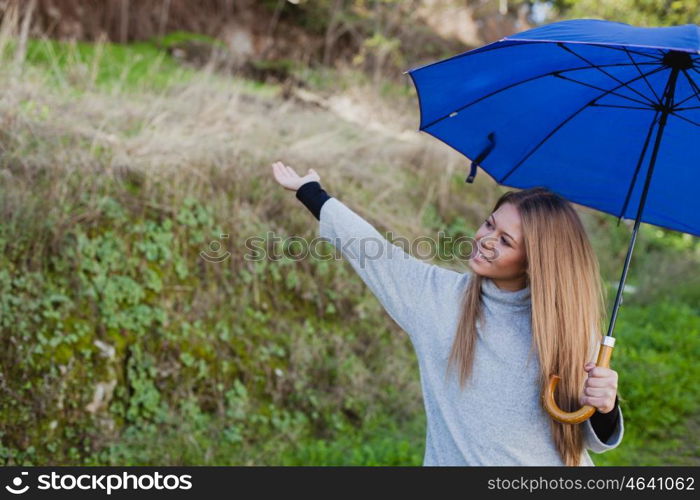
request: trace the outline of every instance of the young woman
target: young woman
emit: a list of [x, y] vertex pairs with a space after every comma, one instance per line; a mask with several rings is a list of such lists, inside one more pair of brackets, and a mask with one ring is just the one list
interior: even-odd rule
[[[319, 175], [312, 169], [303, 177], [279, 161], [271, 165], [276, 182], [293, 192], [320, 222], [318, 234], [340, 250], [390, 315], [409, 336], [417, 356], [427, 419], [426, 446], [423, 465], [594, 465], [587, 450], [601, 453], [619, 446], [623, 436], [623, 419], [617, 396], [617, 372], [588, 362], [596, 357], [605, 318], [605, 305], [597, 261], [578, 215], [568, 201], [543, 187], [505, 193], [475, 233], [476, 248], [468, 262], [472, 272], [460, 273], [416, 259], [388, 241], [368, 222], [321, 188]], [[562, 424], [549, 417], [540, 400], [551, 374], [561, 375], [556, 397], [559, 408], [570, 412], [587, 403], [597, 409], [592, 417], [580, 424]]]

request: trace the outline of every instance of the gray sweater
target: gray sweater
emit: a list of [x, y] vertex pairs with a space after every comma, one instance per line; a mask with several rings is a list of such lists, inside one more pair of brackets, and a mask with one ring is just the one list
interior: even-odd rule
[[[398, 246], [390, 243], [369, 223], [336, 198], [328, 198], [320, 208], [319, 236], [333, 244], [356, 271], [395, 322], [408, 334], [416, 353], [427, 420], [425, 453], [423, 465], [544, 466], [564, 466], [555, 447], [549, 423], [550, 418], [540, 404], [540, 391], [537, 382], [539, 364], [536, 355], [528, 356], [531, 343], [530, 287], [513, 292], [500, 289], [487, 277], [482, 284], [482, 299], [484, 307], [484, 326], [479, 326], [472, 377], [463, 390], [459, 386], [456, 369], [445, 376], [446, 364], [457, 327], [460, 300], [472, 276], [471, 272], [461, 273], [414, 258]], [[582, 423], [585, 441], [581, 465], [594, 465], [588, 452], [601, 453], [617, 447], [623, 438], [624, 422], [620, 411], [616, 429], [607, 442], [602, 442], [595, 433], [589, 419]], [[591, 342], [590, 359], [594, 359], [598, 344]]]

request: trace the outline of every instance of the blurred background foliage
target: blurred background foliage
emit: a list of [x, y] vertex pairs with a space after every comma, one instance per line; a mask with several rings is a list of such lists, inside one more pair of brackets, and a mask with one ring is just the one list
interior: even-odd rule
[[[597, 17], [646, 25], [697, 22], [690, 2], [534, 2], [433, 0], [205, 1], [151, 1], [1, 1], [0, 204], [0, 464], [421, 465], [425, 427], [417, 364], [409, 341], [345, 262], [306, 256], [287, 237], [315, 238], [317, 221], [271, 178], [269, 164], [280, 158], [301, 171], [314, 167], [326, 188], [383, 231], [408, 238], [436, 234], [470, 236], [504, 190], [482, 174], [468, 188], [464, 183], [468, 160], [417, 130], [417, 97], [402, 71], [434, 59], [458, 53], [537, 24], [567, 17]], [[697, 238], [643, 224], [639, 235], [615, 332], [619, 340], [614, 359], [626, 421], [625, 441], [619, 448], [592, 458], [599, 465], [699, 465], [700, 245]], [[630, 222], [578, 207], [600, 260], [611, 306], [632, 230]], [[466, 272], [466, 262], [434, 262]], [[260, 251], [273, 258], [246, 259]], [[434, 252], [449, 258], [449, 245]]]
[[692, 0], [555, 0], [551, 3], [554, 9], [554, 15], [560, 18], [597, 18], [617, 21], [640, 26], [667, 26], [700, 23], [700, 10], [696, 1]]

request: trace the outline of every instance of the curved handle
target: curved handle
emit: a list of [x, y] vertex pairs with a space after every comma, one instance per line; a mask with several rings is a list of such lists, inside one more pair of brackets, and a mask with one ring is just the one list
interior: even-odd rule
[[[579, 410], [572, 412], [566, 412], [560, 409], [555, 401], [554, 394], [560, 378], [557, 374], [550, 377], [548, 388], [543, 395], [543, 400], [545, 408], [551, 417], [556, 420], [563, 423], [576, 424], [583, 422], [592, 416], [596, 408], [590, 405], [584, 405]], [[615, 342], [614, 337], [609, 336], [605, 336], [601, 343], [597, 359], [596, 366], [609, 367], [612, 352]]]

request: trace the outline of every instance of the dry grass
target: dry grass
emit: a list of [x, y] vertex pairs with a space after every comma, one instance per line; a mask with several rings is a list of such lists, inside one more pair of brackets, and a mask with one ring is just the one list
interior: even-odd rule
[[[82, 176], [81, 188], [87, 193], [106, 179], [137, 173], [147, 185], [164, 184], [171, 204], [176, 205], [188, 196], [210, 191], [222, 198], [221, 210], [230, 213], [234, 199], [237, 212], [265, 220], [281, 203], [298, 208], [298, 202], [273, 183], [269, 166], [277, 158], [295, 167], [300, 174], [315, 167], [328, 191], [354, 206], [363, 216], [382, 213], [381, 224], [408, 237], [420, 235], [423, 215], [429, 203], [451, 212], [473, 209], [473, 199], [455, 199], [450, 186], [453, 172], [466, 172], [466, 158], [416, 129], [418, 110], [414, 97], [399, 96], [388, 100], [370, 82], [324, 92], [322, 107], [283, 97], [273, 89], [254, 91], [245, 82], [204, 70], [195, 73], [175, 72], [166, 86], [159, 90], [127, 86], [125, 77], [108, 88], [98, 85], [97, 76], [101, 65], [110, 64], [98, 46], [91, 61], [75, 51], [67, 62], [37, 68], [11, 53], [3, 63], [12, 70], [1, 73], [0, 82], [5, 90], [0, 98], [0, 115], [3, 125], [2, 143], [6, 181], [21, 189], [29, 190], [38, 172], [53, 179], [53, 187], [45, 197], [52, 207], [63, 206], [75, 193], [61, 181], [67, 173]], [[0, 32], [0, 49], [10, 47], [13, 34], [7, 31], [8, 20]], [[496, 191], [482, 179], [472, 189]], [[21, 194], [15, 193], [17, 203], [23, 203]]]

